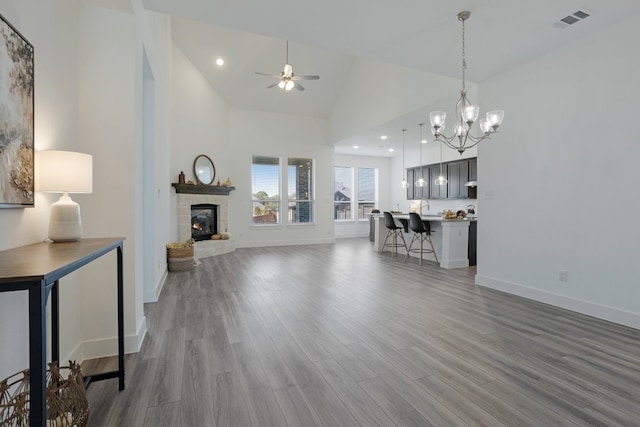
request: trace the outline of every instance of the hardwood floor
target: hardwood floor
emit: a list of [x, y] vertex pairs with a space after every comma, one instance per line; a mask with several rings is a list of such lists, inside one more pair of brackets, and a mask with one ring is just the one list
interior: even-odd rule
[[[170, 273], [159, 301], [145, 306], [149, 330], [141, 352], [127, 356], [127, 389], [118, 393], [116, 379], [93, 383], [88, 391], [91, 408], [90, 426], [475, 426], [572, 426], [577, 425], [640, 426], [640, 331], [475, 286], [475, 269], [444, 270], [427, 261], [420, 267], [415, 259], [407, 262], [376, 253], [367, 239], [347, 239], [328, 245], [243, 249], [206, 259], [191, 272]], [[85, 371], [98, 368], [108, 360], [85, 363]]]

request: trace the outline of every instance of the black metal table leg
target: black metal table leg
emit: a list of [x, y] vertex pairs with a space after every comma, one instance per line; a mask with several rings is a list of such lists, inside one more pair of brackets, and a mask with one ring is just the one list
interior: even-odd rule
[[30, 404], [29, 413], [31, 426], [45, 426], [46, 412], [45, 378], [46, 372], [46, 285], [44, 280], [30, 284], [29, 289], [29, 337], [30, 349], [29, 353], [30, 371]]
[[124, 356], [125, 352], [124, 331], [124, 289], [123, 266], [123, 250], [122, 245], [117, 248], [117, 267], [118, 273], [117, 282], [118, 326], [118, 368], [119, 390], [125, 390], [125, 365]]
[[51, 327], [51, 337], [52, 357], [52, 361], [56, 361], [60, 365], [60, 339], [59, 328], [60, 324], [59, 313], [59, 281], [55, 281], [51, 289], [51, 314], [52, 318]]

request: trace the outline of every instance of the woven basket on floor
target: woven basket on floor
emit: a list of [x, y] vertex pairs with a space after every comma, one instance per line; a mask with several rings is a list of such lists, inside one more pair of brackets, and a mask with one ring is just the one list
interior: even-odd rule
[[[85, 427], [89, 417], [89, 406], [80, 367], [77, 363], [69, 361], [69, 366], [58, 367], [57, 362], [50, 363], [46, 375], [46, 397], [47, 419], [46, 425], [52, 427]], [[29, 427], [30, 389], [30, 379], [29, 370], [27, 369], [0, 381], [0, 426], [23, 427]]]
[[174, 272], [191, 270], [194, 266], [194, 246], [185, 244], [167, 244], [167, 252], [168, 270]]

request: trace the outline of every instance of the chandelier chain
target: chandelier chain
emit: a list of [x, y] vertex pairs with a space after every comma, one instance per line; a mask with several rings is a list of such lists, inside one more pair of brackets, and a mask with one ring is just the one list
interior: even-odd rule
[[462, 19], [462, 90], [466, 92], [466, 87], [465, 83], [466, 79], [466, 69], [467, 67], [465, 51], [465, 19]]

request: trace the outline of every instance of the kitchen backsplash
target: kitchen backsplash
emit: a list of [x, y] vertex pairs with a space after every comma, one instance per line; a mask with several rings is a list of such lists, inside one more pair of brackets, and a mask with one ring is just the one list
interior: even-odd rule
[[[456, 212], [459, 210], [463, 210], [467, 212], [469, 206], [472, 204], [476, 215], [478, 215], [477, 203], [477, 199], [462, 199], [458, 200], [452, 199], [436, 199], [432, 200], [422, 200], [422, 214], [425, 215], [429, 214], [434, 215], [441, 213], [443, 211], [449, 210]], [[407, 201], [406, 205], [400, 205], [399, 207], [402, 212], [417, 211], [420, 206], [420, 201]]]

